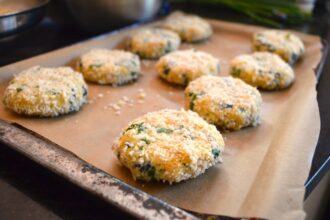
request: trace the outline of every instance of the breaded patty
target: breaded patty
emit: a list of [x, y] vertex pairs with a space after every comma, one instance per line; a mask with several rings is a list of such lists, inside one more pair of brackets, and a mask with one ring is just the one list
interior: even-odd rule
[[258, 88], [266, 90], [274, 90], [287, 88], [289, 86], [293, 83], [295, 77], [294, 72], [290, 65], [284, 61], [276, 54], [271, 53], [267, 52], [254, 52], [256, 53], [245, 55], [241, 55], [236, 57], [231, 61], [230, 66], [230, 73], [233, 77], [237, 77], [241, 79], [247, 83]]
[[292, 65], [303, 55], [305, 50], [303, 42], [296, 35], [292, 33], [287, 31], [271, 30], [267, 30], [265, 31], [261, 31], [254, 34], [253, 39], [253, 45], [254, 51], [266, 51], [278, 54], [279, 56], [287, 62]]
[[97, 49], [93, 49], [86, 53], [81, 56], [77, 63], [77, 71], [81, 72], [87, 81], [94, 82], [100, 84], [122, 85], [131, 82], [135, 80], [139, 77], [141, 71], [140, 66], [140, 61], [138, 56], [132, 53], [121, 50]]
[[128, 39], [127, 44], [127, 49], [143, 58], [151, 59], [155, 59], [160, 57], [165, 54], [171, 52], [179, 48], [181, 42], [180, 38], [177, 33], [172, 31], [163, 29], [155, 28], [149, 29], [143, 29], [135, 33]]
[[207, 53], [199, 51], [191, 50], [181, 50], [170, 53], [164, 56], [157, 62], [156, 67], [158, 74], [164, 79], [168, 82], [180, 85], [187, 85], [191, 81], [201, 76], [206, 75], [216, 75], [220, 70], [220, 64], [218, 59]]
[[179, 12], [175, 12], [168, 16], [162, 24], [161, 26], [164, 28], [171, 30], [177, 33], [178, 33], [181, 38], [182, 41], [191, 42], [195, 42], [207, 39], [211, 36], [213, 32], [210, 24], [205, 20], [195, 15], [187, 14]]
[[231, 77], [203, 76], [191, 82], [185, 90], [185, 102], [186, 108], [195, 111], [203, 118], [210, 123], [215, 125], [224, 130], [238, 130], [244, 127], [251, 126], [257, 126], [260, 122], [260, 111], [262, 100], [261, 96], [258, 90], [242, 81], [242, 80]]
[[114, 151], [119, 161], [130, 170], [134, 179], [149, 181], [153, 180], [174, 183], [193, 178], [201, 174], [210, 167], [221, 161], [221, 158], [224, 147], [224, 142], [222, 136], [217, 130], [215, 126], [209, 124], [192, 111], [163, 109], [159, 111], [148, 113], [132, 121], [124, 130], [114, 145]]
[[3, 102], [7, 108], [19, 114], [22, 114], [30, 116], [49, 117], [53, 117], [71, 112], [78, 111], [87, 99], [87, 86], [81, 74], [68, 67], [48, 68], [38, 66], [34, 66], [20, 73], [11, 80], [4, 93]]

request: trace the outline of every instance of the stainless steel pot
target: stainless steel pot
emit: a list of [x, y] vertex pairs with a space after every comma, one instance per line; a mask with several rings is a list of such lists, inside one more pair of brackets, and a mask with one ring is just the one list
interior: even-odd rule
[[[95, 32], [110, 30], [111, 28], [115, 28], [125, 24], [131, 23], [137, 21], [143, 21], [151, 18], [160, 10], [163, 0], [56, 0], [52, 2], [57, 5], [56, 9], [51, 11], [56, 12], [56, 20], [60, 20], [61, 24], [72, 23], [73, 22], [77, 25], [85, 30]], [[64, 14], [65, 12], [69, 12], [69, 16]], [[62, 16], [58, 14], [62, 12]]]
[[36, 24], [42, 19], [45, 14], [45, 7], [49, 2], [49, 0], [0, 0], [0, 38], [8, 36], [17, 33], [26, 29]]

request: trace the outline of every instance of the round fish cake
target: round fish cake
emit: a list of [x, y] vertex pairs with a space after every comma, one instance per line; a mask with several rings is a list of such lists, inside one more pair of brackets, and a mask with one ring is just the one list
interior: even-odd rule
[[224, 149], [224, 142], [222, 136], [217, 130], [215, 126], [209, 124], [195, 113], [191, 111], [163, 109], [159, 111], [148, 113], [132, 121], [114, 144], [114, 151], [119, 161], [130, 170], [134, 179], [149, 181], [154, 180], [172, 183], [181, 181], [196, 177], [205, 172], [205, 170], [217, 163], [222, 161], [222, 153]]
[[164, 28], [171, 30], [177, 33], [178, 33], [181, 38], [182, 41], [190, 42], [194, 42], [201, 41], [207, 39], [211, 36], [213, 32], [211, 27], [209, 23], [205, 20], [195, 15], [191, 15], [178, 12], [176, 12], [171, 14], [171, 15], [167, 17], [161, 26]]
[[154, 59], [158, 58], [167, 53], [177, 50], [180, 45], [181, 41], [179, 36], [175, 32], [168, 30], [155, 28], [153, 29], [144, 29], [137, 32], [130, 37], [127, 43], [127, 49], [143, 58], [150, 59]]
[[140, 68], [140, 61], [138, 56], [130, 52], [119, 50], [97, 49], [92, 49], [92, 50], [82, 55], [77, 63], [77, 70], [82, 73], [84, 77], [87, 81], [94, 82], [100, 84], [122, 85], [136, 80], [139, 76], [141, 71]]
[[250, 55], [242, 55], [238, 56], [231, 61], [230, 66], [230, 73], [233, 77], [237, 77], [241, 79], [247, 83], [258, 88], [266, 90], [274, 90], [287, 88], [289, 86], [293, 83], [295, 77], [294, 72], [290, 65], [284, 61], [276, 54], [271, 53], [267, 52], [256, 52]]
[[292, 65], [303, 55], [305, 50], [303, 42], [295, 35], [292, 33], [287, 31], [271, 30], [267, 30], [265, 31], [261, 31], [254, 34], [253, 39], [253, 45], [254, 51], [266, 51], [278, 54], [279, 56], [287, 62]]
[[203, 118], [210, 123], [215, 125], [224, 130], [238, 130], [244, 127], [251, 126], [257, 126], [260, 122], [260, 110], [262, 99], [258, 90], [242, 81], [242, 80], [231, 77], [203, 76], [191, 82], [185, 90], [185, 102], [186, 108], [195, 111]]
[[87, 100], [87, 92], [88, 94], [87, 86], [81, 74], [69, 67], [47, 68], [38, 66], [34, 66], [20, 73], [11, 80], [4, 93], [3, 102], [7, 108], [17, 113], [30, 116], [49, 117], [53, 117], [71, 112], [78, 111]]
[[162, 57], [156, 64], [156, 68], [158, 73], [162, 78], [171, 83], [181, 85], [187, 85], [191, 81], [201, 76], [206, 75], [216, 75], [220, 70], [220, 65], [219, 60], [211, 55], [204, 52], [192, 50], [181, 50], [173, 52]]

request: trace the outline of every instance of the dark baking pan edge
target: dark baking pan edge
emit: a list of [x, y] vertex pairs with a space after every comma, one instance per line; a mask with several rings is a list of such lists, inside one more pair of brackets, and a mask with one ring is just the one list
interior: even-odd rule
[[317, 81], [319, 81], [320, 78], [323, 72], [324, 64], [325, 64], [327, 60], [327, 56], [329, 51], [329, 42], [325, 39], [321, 39], [322, 46], [321, 53], [322, 51], [322, 56], [319, 63], [315, 69], [315, 72]]
[[[305, 194], [304, 199], [306, 199], [311, 193], [316, 186], [316, 185], [326, 173], [326, 169], [329, 169], [330, 160], [330, 156], [329, 155], [322, 164], [316, 171], [313, 175], [309, 176], [309, 178], [304, 185], [306, 191]], [[322, 56], [320, 62], [316, 68], [315, 71], [317, 80], [319, 83], [319, 80], [324, 71], [323, 70], [325, 64], [327, 60], [329, 53], [330, 46], [329, 42], [325, 39], [322, 39]]]

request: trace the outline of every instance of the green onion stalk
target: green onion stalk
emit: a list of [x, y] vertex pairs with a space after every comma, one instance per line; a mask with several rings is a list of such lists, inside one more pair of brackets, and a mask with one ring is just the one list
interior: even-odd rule
[[172, 0], [172, 2], [188, 2], [208, 4], [221, 5], [228, 7], [236, 11], [244, 14], [248, 16], [259, 23], [273, 27], [279, 28], [282, 26], [281, 23], [283, 21], [289, 24], [295, 24], [300, 23], [307, 20], [311, 17], [311, 13], [306, 12], [299, 8], [297, 4], [296, 0]]

